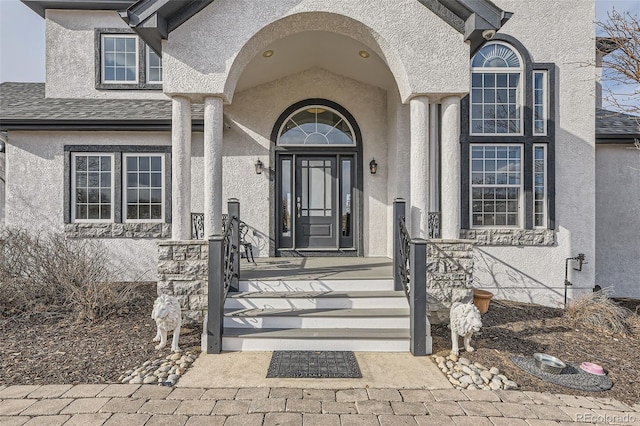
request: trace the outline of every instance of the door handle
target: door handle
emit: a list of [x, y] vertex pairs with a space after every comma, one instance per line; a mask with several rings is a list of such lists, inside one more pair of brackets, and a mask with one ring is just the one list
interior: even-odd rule
[[297, 217], [300, 218], [301, 216], [301, 198], [299, 197], [297, 197], [296, 201], [297, 213]]

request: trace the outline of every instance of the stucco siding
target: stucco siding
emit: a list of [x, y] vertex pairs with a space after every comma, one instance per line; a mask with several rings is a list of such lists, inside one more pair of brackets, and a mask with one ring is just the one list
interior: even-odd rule
[[[168, 134], [156, 133], [96, 132], [10, 132], [7, 146], [6, 219], [6, 226], [23, 228], [35, 232], [64, 232], [64, 196], [65, 186], [64, 145], [104, 145], [104, 151], [109, 153], [109, 145], [170, 145], [170, 138]], [[156, 280], [157, 254], [156, 239], [113, 238], [115, 239], [98, 239], [109, 251], [117, 279], [128, 280]]]
[[262, 53], [270, 43], [293, 34], [311, 31], [328, 31], [358, 40], [382, 58], [388, 65], [395, 78], [403, 100], [407, 100], [412, 94], [429, 93], [465, 93], [468, 89], [468, 47], [459, 33], [418, 2], [411, 0], [388, 1], [372, 0], [354, 2], [307, 0], [289, 0], [261, 3], [260, 7], [254, 7], [251, 1], [217, 0], [174, 31], [163, 45], [163, 57], [166, 71], [164, 89], [166, 93], [197, 94], [206, 93], [223, 95], [229, 101], [234, 96], [235, 86], [244, 68], [254, 56]]
[[596, 283], [612, 292], [613, 296], [626, 297], [640, 297], [640, 150], [630, 145], [598, 145], [596, 152], [596, 229], [597, 255], [596, 268], [597, 272]]
[[96, 67], [95, 28], [118, 29], [124, 29], [128, 28], [116, 11], [89, 11], [47, 10], [45, 27], [46, 39], [46, 96], [54, 98], [92, 98], [147, 99], [166, 99], [161, 90], [97, 90], [95, 74]]
[[518, 39], [528, 50], [535, 62], [555, 62], [557, 81], [555, 91], [557, 110], [554, 118], [556, 126], [555, 150], [556, 192], [556, 245], [552, 247], [475, 247], [474, 286], [489, 290], [501, 297], [551, 305], [562, 302], [564, 289], [564, 259], [584, 252], [588, 262], [580, 273], [570, 268], [569, 280], [574, 284], [569, 289], [569, 297], [591, 290], [596, 282], [597, 255], [596, 250], [595, 227], [595, 99], [593, 92], [595, 85], [595, 68], [594, 29], [595, 13], [593, 1], [573, 0], [554, 2], [551, 8], [549, 2], [524, 2], [512, 0], [496, 0], [498, 6], [515, 14], [501, 31]]
[[[237, 93], [232, 104], [225, 107], [225, 117], [231, 128], [224, 131], [224, 161], [223, 172], [224, 200], [232, 197], [240, 199], [242, 219], [255, 230], [254, 241], [260, 256], [267, 256], [269, 247], [269, 212], [273, 208], [269, 196], [269, 179], [275, 179], [274, 165], [268, 163], [271, 144], [270, 137], [277, 119], [288, 107], [299, 101], [311, 98], [323, 98], [337, 103], [348, 110], [354, 117], [362, 132], [363, 155], [361, 160], [364, 164], [363, 183], [364, 253], [368, 256], [387, 256], [387, 189], [388, 167], [387, 160], [386, 91], [316, 68]], [[368, 162], [375, 157], [379, 165], [377, 174], [371, 175], [368, 170]], [[254, 173], [254, 164], [258, 158], [265, 164], [265, 173], [258, 175]]]

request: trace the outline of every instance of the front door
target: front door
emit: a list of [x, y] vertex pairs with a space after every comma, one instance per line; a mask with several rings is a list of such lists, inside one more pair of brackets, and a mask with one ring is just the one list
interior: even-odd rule
[[337, 174], [336, 157], [322, 156], [296, 156], [295, 184], [296, 248], [301, 249], [338, 249], [337, 214], [336, 182], [338, 178]]
[[355, 256], [363, 254], [361, 237], [362, 219], [361, 215], [362, 169], [361, 135], [353, 117], [345, 109], [328, 100], [311, 99], [293, 105], [279, 117], [272, 133], [275, 172], [274, 199], [274, 239], [276, 256], [329, 256], [337, 254]]

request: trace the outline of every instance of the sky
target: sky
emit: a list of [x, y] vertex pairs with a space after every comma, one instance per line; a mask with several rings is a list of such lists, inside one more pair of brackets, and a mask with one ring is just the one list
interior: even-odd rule
[[[15, 82], [44, 82], [45, 76], [45, 54], [44, 19], [23, 4], [18, 0], [0, 0], [0, 82], [10, 81]], [[606, 12], [614, 8], [620, 12], [628, 11], [634, 14], [640, 15], [640, 0], [596, 0], [596, 12], [597, 20], [606, 20]], [[531, 1], [547, 1], [551, 3], [564, 0], [527, 0]]]

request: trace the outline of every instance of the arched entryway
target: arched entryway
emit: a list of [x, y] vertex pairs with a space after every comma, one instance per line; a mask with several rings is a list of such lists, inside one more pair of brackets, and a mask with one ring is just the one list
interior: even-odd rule
[[362, 135], [354, 118], [345, 108], [334, 102], [324, 99], [308, 99], [292, 105], [283, 112], [275, 123], [271, 136], [271, 164], [275, 165], [276, 172], [270, 195], [273, 221], [271, 238], [275, 242], [276, 256], [326, 256], [339, 255], [362, 256], [362, 229], [363, 225], [362, 204]]

